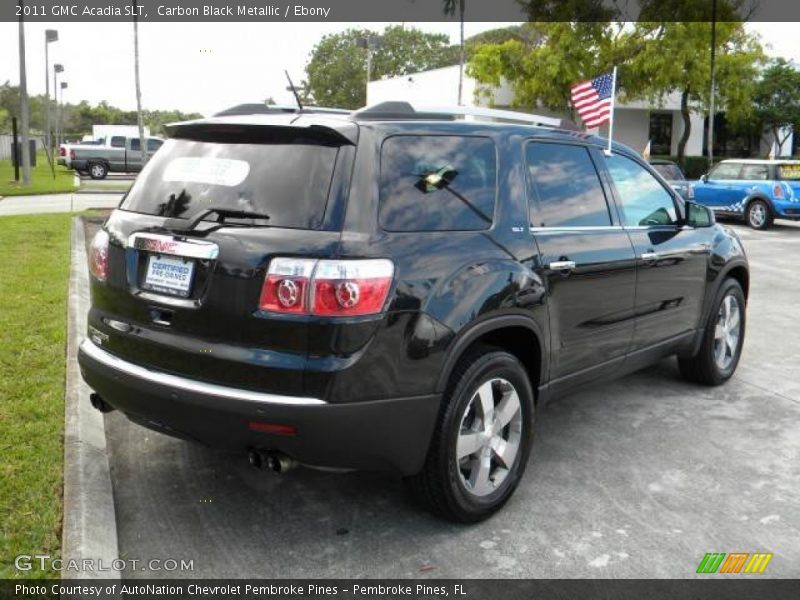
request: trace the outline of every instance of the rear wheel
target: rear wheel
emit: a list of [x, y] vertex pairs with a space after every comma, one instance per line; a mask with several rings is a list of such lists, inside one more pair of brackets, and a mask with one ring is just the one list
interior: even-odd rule
[[679, 365], [681, 372], [687, 380], [706, 385], [720, 385], [729, 379], [735, 371], [739, 361], [745, 333], [746, 318], [744, 294], [740, 285], [736, 280], [728, 278], [721, 286], [718, 292], [703, 334], [703, 340], [698, 354], [690, 358], [679, 358]]
[[524, 367], [514, 356], [506, 352], [484, 348], [484, 352], [473, 352], [460, 361], [453, 374], [447, 388], [426, 463], [421, 473], [408, 479], [408, 483], [419, 500], [435, 513], [449, 520], [466, 523], [476, 522], [486, 518], [501, 508], [513, 493], [525, 469], [531, 445], [534, 406], [532, 389]]
[[104, 163], [97, 162], [89, 164], [89, 172], [90, 176], [94, 179], [104, 179], [107, 175], [108, 169]]
[[767, 229], [773, 224], [773, 215], [767, 203], [762, 200], [754, 200], [747, 206], [747, 222], [753, 229], [762, 230]]

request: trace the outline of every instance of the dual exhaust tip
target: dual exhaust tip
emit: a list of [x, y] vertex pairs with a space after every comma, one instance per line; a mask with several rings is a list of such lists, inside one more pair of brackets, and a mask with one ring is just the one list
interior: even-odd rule
[[261, 469], [269, 470], [276, 474], [283, 474], [296, 467], [298, 463], [296, 460], [280, 452], [260, 450], [251, 450], [248, 454], [248, 460], [251, 466]]
[[[280, 452], [255, 449], [248, 452], [248, 460], [251, 465], [256, 468], [268, 470], [278, 474], [283, 474], [296, 467], [298, 463], [296, 460]], [[114, 411], [114, 407], [110, 405], [97, 393], [91, 393], [89, 397], [91, 405], [97, 410], [102, 413], [108, 413]]]

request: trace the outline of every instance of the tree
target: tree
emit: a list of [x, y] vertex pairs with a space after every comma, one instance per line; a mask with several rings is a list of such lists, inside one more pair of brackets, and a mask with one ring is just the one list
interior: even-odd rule
[[326, 35], [315, 45], [306, 68], [307, 79], [301, 86], [305, 96], [304, 101], [309, 101], [318, 105], [356, 109], [366, 104], [366, 49], [358, 47], [358, 39], [370, 36], [380, 36], [381, 40], [379, 47], [373, 50], [372, 63], [372, 79], [398, 76], [453, 64], [453, 54], [446, 35], [425, 33], [413, 28], [390, 26], [381, 34], [366, 29], [349, 29], [344, 32]]
[[793, 65], [781, 57], [772, 61], [770, 65], [764, 70], [760, 79], [755, 84], [753, 98], [755, 117], [754, 121], [762, 131], [767, 129], [778, 146], [778, 156], [783, 155], [783, 146], [793, 132], [800, 132], [800, 73]]
[[[632, 59], [629, 69], [636, 79], [648, 83], [638, 91], [637, 96], [657, 104], [662, 103], [668, 94], [679, 93], [683, 128], [677, 151], [678, 162], [684, 163], [685, 148], [691, 133], [691, 113], [708, 111], [710, 96], [710, 22], [684, 22], [677, 21], [660, 23], [636, 23], [634, 34], [647, 41]], [[741, 22], [718, 22], [716, 26], [717, 57], [716, 78], [717, 85], [716, 104], [720, 110], [725, 112], [727, 121], [734, 126], [745, 124], [752, 114], [752, 88], [764, 55], [757, 38], [746, 32]]]

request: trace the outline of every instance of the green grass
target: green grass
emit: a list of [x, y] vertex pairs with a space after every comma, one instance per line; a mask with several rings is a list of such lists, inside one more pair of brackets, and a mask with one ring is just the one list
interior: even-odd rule
[[[62, 507], [65, 358], [68, 285], [70, 262], [70, 215], [56, 215], [0, 217], [0, 355], [0, 515], [0, 579], [21, 576], [13, 568], [14, 557], [20, 554], [48, 554], [54, 557], [59, 555]], [[53, 576], [49, 572], [31, 571], [23, 576]]]
[[0, 160], [0, 196], [30, 195], [54, 193], [64, 193], [76, 191], [74, 183], [74, 173], [62, 166], [55, 165], [55, 180], [44, 152], [38, 152], [37, 157], [37, 165], [31, 168], [31, 185], [25, 186], [21, 185], [22, 171], [20, 167], [20, 182], [14, 182], [14, 170], [11, 160]]

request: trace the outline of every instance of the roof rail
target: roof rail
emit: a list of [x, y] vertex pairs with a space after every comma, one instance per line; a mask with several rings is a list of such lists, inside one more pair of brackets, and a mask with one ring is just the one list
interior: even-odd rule
[[457, 116], [465, 116], [489, 118], [521, 123], [553, 127], [561, 127], [564, 121], [563, 119], [522, 112], [483, 107], [461, 106], [453, 107], [425, 107], [424, 111], [429, 113], [446, 114]]
[[403, 101], [388, 101], [360, 109], [351, 115], [356, 118], [377, 120], [386, 119], [421, 119], [454, 120], [458, 117], [477, 117], [502, 120], [502, 121], [574, 130], [580, 130], [573, 122], [563, 119], [522, 112], [480, 107], [463, 106], [443, 107], [422, 107], [415, 109], [410, 103]]

